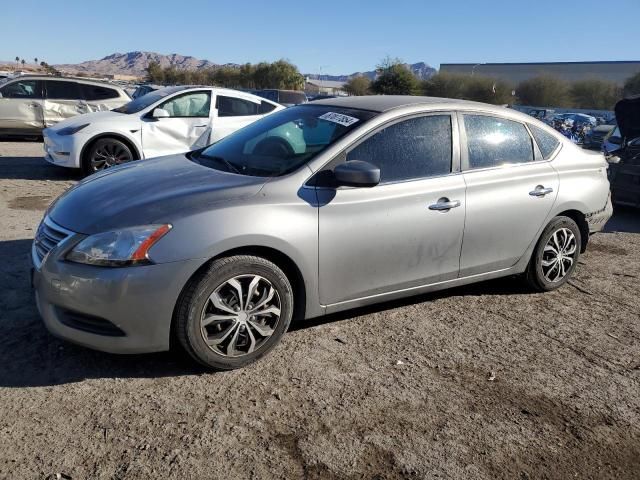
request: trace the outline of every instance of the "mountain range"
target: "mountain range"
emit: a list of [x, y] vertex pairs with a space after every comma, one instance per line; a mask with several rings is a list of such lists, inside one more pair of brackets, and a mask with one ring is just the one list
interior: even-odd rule
[[[124, 53], [115, 53], [98, 60], [91, 60], [75, 64], [62, 64], [54, 65], [57, 69], [70, 73], [85, 73], [114, 74], [144, 76], [149, 62], [157, 62], [163, 67], [172, 66], [179, 70], [190, 70], [219, 67], [223, 65], [189, 56], [174, 54], [165, 55], [153, 52], [135, 51]], [[337, 81], [346, 81], [354, 76], [363, 75], [373, 80], [377, 73], [373, 70], [364, 72], [357, 72], [341, 75], [326, 75], [306, 74], [309, 78]], [[427, 79], [435, 73], [436, 69], [422, 62], [406, 65], [419, 79]], [[224, 66], [235, 66], [238, 64], [224, 64]]]

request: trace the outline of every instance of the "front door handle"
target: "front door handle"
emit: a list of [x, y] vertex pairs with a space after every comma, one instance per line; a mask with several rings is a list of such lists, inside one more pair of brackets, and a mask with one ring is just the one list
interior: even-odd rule
[[203, 125], [197, 125], [193, 127], [195, 128], [203, 128], [209, 126], [205, 124]]
[[458, 200], [450, 200], [447, 198], [440, 198], [437, 203], [429, 205], [429, 210], [440, 211], [446, 212], [453, 208], [459, 207], [462, 203]]
[[543, 197], [548, 194], [553, 192], [553, 188], [546, 188], [542, 185], [538, 185], [534, 190], [529, 192], [529, 195], [539, 197]]

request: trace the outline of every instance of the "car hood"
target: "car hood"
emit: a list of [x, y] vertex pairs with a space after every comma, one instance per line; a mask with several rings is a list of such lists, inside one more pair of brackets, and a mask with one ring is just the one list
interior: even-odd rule
[[148, 160], [136, 161], [92, 175], [67, 191], [54, 202], [48, 212], [49, 217], [61, 226], [78, 233], [93, 234], [119, 228], [158, 223], [170, 223], [177, 219], [214, 208], [222, 203], [256, 195], [268, 179], [234, 174], [205, 167], [191, 161], [183, 154]]
[[615, 106], [615, 110], [616, 120], [622, 136], [624, 138], [628, 141], [629, 140], [640, 137], [640, 95], [629, 97], [618, 101]]
[[112, 111], [101, 111], [83, 114], [74, 116], [61, 121], [55, 124], [55, 126], [50, 128], [50, 129], [55, 131], [67, 127], [71, 127], [84, 124], [93, 124], [106, 122], [111, 123], [115, 121], [120, 121], [125, 118], [129, 118], [129, 115]]

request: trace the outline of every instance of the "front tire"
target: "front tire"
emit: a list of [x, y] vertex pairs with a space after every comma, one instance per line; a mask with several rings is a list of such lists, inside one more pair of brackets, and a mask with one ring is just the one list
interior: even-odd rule
[[574, 272], [579, 258], [582, 241], [580, 229], [573, 219], [565, 216], [559, 216], [554, 218], [544, 230], [534, 250], [525, 275], [527, 282], [535, 291], [550, 291], [558, 288], [566, 283]]
[[97, 140], [88, 148], [82, 160], [82, 170], [85, 175], [90, 175], [104, 169], [134, 160], [134, 154], [127, 144], [115, 138], [109, 137], [105, 137]]
[[288, 328], [293, 314], [293, 292], [289, 280], [279, 267], [264, 258], [246, 255], [237, 255], [216, 260], [189, 282], [178, 303], [175, 321], [177, 339], [186, 352], [199, 363], [216, 370], [229, 370], [242, 367], [259, 359], [275, 347]]

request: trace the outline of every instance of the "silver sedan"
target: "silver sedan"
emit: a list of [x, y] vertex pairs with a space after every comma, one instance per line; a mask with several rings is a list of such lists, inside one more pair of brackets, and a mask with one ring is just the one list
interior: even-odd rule
[[196, 360], [215, 369], [242, 367], [271, 351], [292, 322], [356, 307], [504, 276], [520, 275], [534, 290], [547, 291], [561, 287], [573, 273], [592, 233], [600, 231], [611, 214], [606, 162], [601, 154], [581, 150], [541, 122], [509, 109], [477, 103], [434, 98], [379, 96], [330, 99], [292, 107], [267, 117], [206, 148], [189, 153], [130, 163], [90, 176], [55, 201], [37, 231], [32, 250], [37, 305], [48, 329], [55, 335], [89, 347], [110, 352], [129, 353], [168, 350], [172, 338]]

